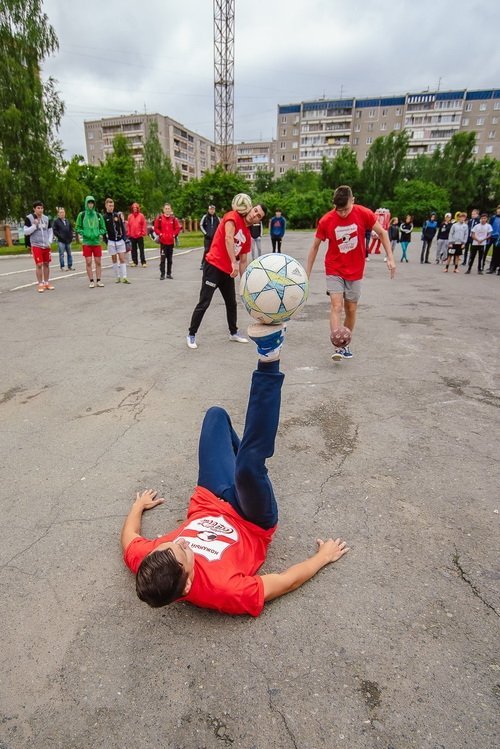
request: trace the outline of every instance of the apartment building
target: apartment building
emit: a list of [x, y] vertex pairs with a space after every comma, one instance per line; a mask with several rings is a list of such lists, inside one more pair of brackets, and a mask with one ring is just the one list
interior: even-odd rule
[[242, 142], [235, 145], [236, 165], [236, 170], [253, 183], [256, 175], [259, 170], [274, 171], [275, 153], [275, 141], [257, 141], [255, 142]]
[[278, 106], [275, 176], [283, 175], [289, 168], [302, 169], [307, 167], [319, 172], [323, 157], [333, 158], [343, 146], [350, 146], [355, 152], [360, 165], [363, 161], [372, 143], [377, 137], [406, 129], [410, 133], [409, 157], [432, 153], [437, 147], [445, 145], [457, 131], [475, 131], [477, 135], [475, 151], [478, 158], [488, 155], [500, 159], [500, 90], [465, 90], [410, 93], [401, 96], [360, 99], [317, 100]]
[[206, 171], [214, 169], [216, 164], [216, 148], [213, 142], [193, 132], [171, 118], [158, 114], [133, 114], [84, 122], [87, 158], [89, 164], [100, 164], [112, 150], [114, 137], [119, 134], [124, 135], [129, 142], [135, 161], [140, 164], [143, 158], [144, 144], [147, 138], [150, 123], [156, 122], [158, 127], [158, 135], [163, 151], [170, 159], [174, 169], [178, 167], [183, 181], [201, 177]]

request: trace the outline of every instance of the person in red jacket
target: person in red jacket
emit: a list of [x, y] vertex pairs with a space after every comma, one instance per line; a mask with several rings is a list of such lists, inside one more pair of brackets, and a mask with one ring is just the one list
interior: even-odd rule
[[174, 215], [170, 204], [166, 202], [163, 208], [163, 212], [155, 219], [154, 226], [155, 233], [159, 236], [160, 244], [160, 280], [165, 280], [165, 260], [167, 264], [166, 279], [172, 279], [172, 268], [173, 250], [176, 238], [181, 231], [181, 227], [179, 221]]
[[131, 205], [132, 211], [129, 215], [127, 221], [127, 235], [131, 242], [132, 263], [133, 267], [138, 265], [138, 248], [140, 252], [140, 257], [142, 268], [147, 265], [145, 256], [144, 245], [144, 238], [147, 232], [147, 225], [146, 218], [140, 210], [140, 206], [136, 201]]

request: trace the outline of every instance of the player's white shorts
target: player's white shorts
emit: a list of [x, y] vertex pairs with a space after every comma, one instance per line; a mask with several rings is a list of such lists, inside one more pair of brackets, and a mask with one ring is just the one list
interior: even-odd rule
[[116, 255], [119, 253], [126, 253], [126, 245], [124, 240], [115, 241], [109, 240], [107, 246], [108, 253], [111, 255]]

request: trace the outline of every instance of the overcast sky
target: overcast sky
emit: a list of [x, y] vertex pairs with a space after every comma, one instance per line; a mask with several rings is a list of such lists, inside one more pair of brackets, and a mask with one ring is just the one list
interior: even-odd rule
[[[450, 0], [261, 0], [235, 0], [235, 142], [275, 138], [277, 105], [318, 98], [361, 97], [397, 94], [425, 89], [500, 88], [500, 14], [496, 1], [470, 0], [466, 5]], [[78, 152], [86, 156], [83, 120], [145, 111], [168, 115], [199, 134], [214, 139], [213, 89], [213, 0], [143, 0], [136, 3], [89, 0], [82, 6], [60, 0], [44, 0], [43, 7], [59, 38], [59, 53], [44, 63], [44, 74], [55, 77], [67, 110], [60, 131], [67, 158]]]

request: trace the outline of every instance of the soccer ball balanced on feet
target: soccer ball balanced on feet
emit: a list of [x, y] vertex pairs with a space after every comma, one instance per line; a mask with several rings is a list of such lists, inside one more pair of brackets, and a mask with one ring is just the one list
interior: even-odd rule
[[331, 334], [331, 342], [335, 348], [341, 348], [349, 345], [352, 337], [352, 334], [350, 329], [344, 326], [335, 329]]
[[243, 193], [239, 193], [233, 198], [232, 203], [232, 209], [242, 215], [246, 215], [252, 208], [252, 201], [249, 195]]
[[264, 324], [275, 324], [288, 321], [303, 305], [307, 299], [309, 287], [307, 275], [304, 269], [297, 260], [285, 254], [279, 253], [273, 253], [260, 256], [249, 264], [242, 277], [240, 285], [240, 295], [247, 310], [252, 317]]

